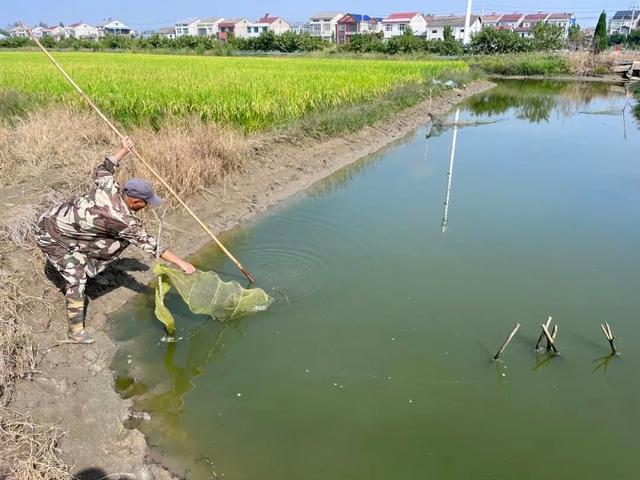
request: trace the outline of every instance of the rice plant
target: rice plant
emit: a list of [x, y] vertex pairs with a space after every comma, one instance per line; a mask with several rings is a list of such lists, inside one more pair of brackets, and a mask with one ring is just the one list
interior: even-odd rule
[[[281, 125], [310, 113], [371, 101], [403, 85], [420, 83], [445, 71], [465, 71], [468, 67], [462, 61], [403, 61], [291, 57], [273, 58], [208, 57], [65, 52], [54, 54], [58, 60], [100, 107], [125, 125], [151, 125], [158, 128], [165, 118], [197, 116], [204, 120], [234, 126], [251, 133]], [[0, 52], [0, 90], [13, 89], [41, 103], [58, 102], [81, 106], [81, 101], [42, 53], [35, 52]]]

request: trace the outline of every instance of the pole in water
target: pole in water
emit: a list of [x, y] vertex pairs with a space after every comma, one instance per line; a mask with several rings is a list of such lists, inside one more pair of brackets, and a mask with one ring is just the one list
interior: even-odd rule
[[[255, 283], [255, 279], [218, 239], [209, 228], [183, 200], [173, 188], [168, 183], [146, 160], [135, 148], [130, 151], [147, 169], [173, 196], [178, 202], [196, 222], [209, 236], [225, 254], [247, 278], [251, 283]], [[76, 91], [89, 105], [116, 135], [122, 140], [125, 136], [106, 116], [55, 59], [33, 34], [33, 32], [23, 23], [20, 24], [24, 28], [33, 42], [38, 46]]]
[[449, 221], [449, 209], [451, 193], [453, 171], [456, 151], [460, 111], [458, 108], [455, 114], [453, 135], [449, 167], [447, 174], [447, 187], [444, 204], [443, 218], [441, 225], [443, 234], [447, 232]]
[[[535, 350], [539, 350], [540, 347], [544, 338], [544, 332], [542, 332], [539, 337], [534, 349]], [[548, 329], [551, 323], [552, 319], [552, 317], [550, 316], [548, 316], [548, 319], [546, 323], [545, 324]]]
[[[557, 336], [558, 330], [558, 324], [554, 325], [553, 329], [551, 333], [551, 337], [554, 342], [555, 342]], [[547, 352], [549, 352], [551, 350], [551, 346], [548, 341], [546, 347]]]
[[517, 323], [512, 331], [506, 339], [494, 357], [493, 356], [494, 360], [498, 360], [509, 344], [519, 329], [521, 324]]
[[614, 343], [615, 337], [611, 329], [610, 325], [606, 322], [603, 324], [601, 324], [601, 327], [607, 340], [609, 343], [611, 349], [612, 355], [618, 355], [619, 353], [616, 348]]

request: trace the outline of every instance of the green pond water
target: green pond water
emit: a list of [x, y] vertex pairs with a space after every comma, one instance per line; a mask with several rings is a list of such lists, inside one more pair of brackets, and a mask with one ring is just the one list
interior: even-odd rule
[[[113, 337], [122, 345], [114, 364], [118, 388], [152, 418], [137, 425], [171, 466], [191, 479], [225, 478], [238, 479], [533, 479], [553, 477], [567, 479], [640, 479], [640, 342], [638, 276], [640, 272], [640, 134], [636, 121], [619, 113], [629, 100], [621, 87], [533, 82], [503, 82], [492, 91], [473, 97], [460, 106], [455, 158], [451, 169], [452, 128], [426, 141], [424, 129], [330, 177], [243, 228], [229, 232], [222, 238], [277, 301], [268, 312], [225, 324], [189, 313], [174, 294], [167, 303], [176, 314], [179, 340], [174, 344], [161, 343], [164, 332], [153, 316], [152, 296], [139, 296], [113, 316]], [[233, 266], [211, 245], [193, 258], [198, 268], [217, 270], [225, 279], [240, 279]], [[550, 314], [558, 324], [559, 358], [532, 351], [543, 323]], [[622, 356], [611, 359], [599, 322], [611, 323]], [[500, 362], [490, 360], [516, 321], [523, 325]]]

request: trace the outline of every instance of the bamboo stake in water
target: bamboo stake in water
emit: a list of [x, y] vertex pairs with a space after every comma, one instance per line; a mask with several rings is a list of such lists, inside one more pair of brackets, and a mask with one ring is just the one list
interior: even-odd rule
[[[227, 256], [246, 277], [251, 283], [255, 282], [255, 278], [243, 266], [226, 248], [218, 239], [209, 228], [182, 199], [177, 193], [161, 176], [142, 156], [137, 150], [133, 149], [130, 151], [173, 196], [202, 229], [208, 234]], [[69, 75], [33, 34], [29, 28], [22, 24], [22, 26], [28, 33], [31, 39], [45, 54], [53, 64], [73, 87], [77, 92], [90, 106], [115, 134], [122, 140], [125, 136], [102, 112], [91, 99]]]
[[[539, 337], [535, 347], [534, 350], [538, 350], [544, 338], [544, 332], [542, 332]], [[548, 316], [548, 319], [546, 323], [545, 324], [548, 329], [553, 318], [550, 316]]]
[[517, 323], [512, 331], [498, 351], [494, 357], [494, 360], [498, 360], [509, 344], [519, 329], [521, 324]]
[[611, 329], [611, 328], [607, 322], [604, 323], [606, 324], [601, 324], [601, 327], [607, 340], [608, 340], [612, 353], [612, 355], [618, 355], [618, 352], [616, 348], [614, 343], [615, 337]]
[[541, 324], [542, 329], [544, 334], [546, 337], [547, 341], [554, 353], [558, 354], [558, 350], [556, 346], [553, 338], [549, 332], [547, 327], [545, 324]]

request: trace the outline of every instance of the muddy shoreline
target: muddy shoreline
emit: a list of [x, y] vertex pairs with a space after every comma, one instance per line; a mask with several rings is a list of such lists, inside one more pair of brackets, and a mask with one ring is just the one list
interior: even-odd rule
[[[56, 307], [50, 328], [35, 335], [44, 357], [33, 381], [18, 381], [13, 402], [14, 408], [28, 411], [37, 422], [54, 423], [67, 432], [61, 446], [61, 455], [73, 468], [74, 473], [90, 468], [101, 468], [109, 478], [161, 479], [184, 478], [185, 472], [169, 473], [157, 463], [159, 457], [154, 454], [139, 431], [124, 429], [123, 422], [132, 411], [132, 401], [121, 398], [115, 390], [110, 364], [118, 347], [106, 334], [108, 315], [136, 294], [131, 288], [131, 284], [146, 285], [152, 280], [152, 274], [145, 266], [152, 262], [135, 249], [128, 249], [123, 261], [99, 282], [103, 292], [90, 302], [87, 325], [95, 335], [96, 343], [88, 348], [59, 343], [65, 332], [64, 310], [61, 297], [56, 299]], [[319, 141], [311, 139], [296, 143], [285, 134], [248, 138], [250, 153], [243, 172], [231, 174], [226, 180], [192, 195], [189, 202], [200, 216], [216, 233], [228, 230], [251, 219], [341, 168], [369, 155], [402, 138], [425, 123], [428, 107], [428, 101], [400, 113], [390, 121], [368, 127], [352, 135]], [[164, 242], [181, 255], [191, 255], [210, 239], [182, 211], [174, 210], [166, 217]], [[432, 110], [435, 114], [445, 113], [454, 105], [473, 95], [492, 88], [494, 83], [479, 80], [463, 90], [448, 91], [433, 101]], [[117, 288], [123, 284], [130, 288]]]

